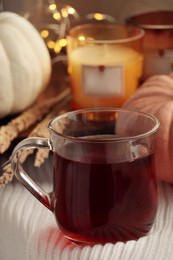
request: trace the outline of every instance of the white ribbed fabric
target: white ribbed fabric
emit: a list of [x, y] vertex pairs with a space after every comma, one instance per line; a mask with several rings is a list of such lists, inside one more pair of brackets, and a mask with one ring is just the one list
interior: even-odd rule
[[[92, 247], [88, 246], [82, 247], [76, 246], [69, 242], [58, 229], [53, 213], [48, 210], [39, 202], [17, 181], [14, 181], [4, 189], [0, 190], [0, 260], [141, 260], [173, 260], [173, 189], [172, 185], [163, 182], [158, 184], [159, 197], [157, 217], [154, 225], [149, 235], [136, 241], [130, 241], [126, 243], [108, 244], [103, 246], [99, 245]], [[28, 171], [32, 172], [31, 176], [35, 176], [38, 183], [47, 190], [51, 190], [52, 168], [48, 162], [39, 169], [32, 168], [30, 160], [26, 166]]]

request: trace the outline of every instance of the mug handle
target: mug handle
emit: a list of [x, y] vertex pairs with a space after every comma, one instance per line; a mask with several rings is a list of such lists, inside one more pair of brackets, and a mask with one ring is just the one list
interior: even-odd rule
[[50, 142], [50, 140], [44, 138], [30, 137], [23, 140], [17, 144], [12, 153], [11, 158], [11, 167], [17, 179], [40, 201], [43, 205], [49, 209], [49, 210], [54, 211], [54, 207], [53, 192], [49, 192], [49, 193], [45, 191], [31, 179], [28, 175], [24, 170], [20, 162], [20, 158], [21, 158], [23, 152], [27, 150], [27, 149], [38, 148], [53, 150], [53, 148]]

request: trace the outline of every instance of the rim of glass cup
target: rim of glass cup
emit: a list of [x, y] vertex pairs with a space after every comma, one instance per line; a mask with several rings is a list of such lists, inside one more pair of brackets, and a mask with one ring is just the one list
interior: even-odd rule
[[119, 39], [105, 40], [87, 39], [89, 38], [87, 38], [80, 40], [85, 42], [86, 43], [104, 44], [106, 43], [107, 44], [126, 43], [131, 42], [137, 40], [138, 40], [144, 37], [145, 33], [144, 29], [137, 26], [135, 26], [131, 24], [122, 24], [118, 23], [104, 24], [99, 24], [95, 23], [97, 24], [85, 24], [77, 25], [73, 27], [70, 29], [68, 34], [67, 37], [70, 37], [75, 39], [79, 39], [80, 38], [75, 35], [73, 35], [74, 32], [82, 28], [86, 29], [87, 28], [95, 26], [100, 27], [114, 27], [121, 26], [125, 28], [130, 27], [136, 30], [136, 35], [126, 38]]
[[[48, 125], [48, 129], [52, 131], [55, 135], [63, 137], [63, 138], [77, 142], [92, 143], [102, 143], [107, 142], [105, 143], [112, 142], [120, 142], [129, 140], [140, 139], [151, 135], [155, 133], [159, 129], [160, 123], [159, 121], [154, 115], [144, 112], [133, 109], [117, 108], [87, 108], [85, 109], [76, 110], [68, 112], [67, 112], [61, 115], [54, 117], [49, 121]], [[83, 113], [87, 113], [85, 112], [126, 112], [124, 113], [130, 112], [145, 116], [152, 120], [154, 122], [154, 126], [149, 130], [141, 134], [132, 136], [114, 137], [108, 138], [110, 139], [97, 139], [89, 138], [85, 139], [82, 137], [76, 137], [60, 133], [55, 130], [52, 125], [54, 121], [69, 117], [73, 118], [74, 116], [75, 115]]]

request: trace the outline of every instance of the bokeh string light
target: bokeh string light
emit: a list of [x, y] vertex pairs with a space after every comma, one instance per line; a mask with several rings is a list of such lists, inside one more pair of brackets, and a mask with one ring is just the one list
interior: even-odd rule
[[[80, 24], [82, 20], [79, 14], [75, 8], [69, 5], [57, 4], [55, 0], [48, 0], [47, 4], [43, 3], [42, 5], [38, 5], [28, 12], [25, 17], [37, 28], [45, 42], [52, 56], [54, 57], [60, 54], [64, 50], [65, 50], [67, 45], [66, 36], [67, 33], [72, 26], [76, 24]], [[115, 22], [115, 18], [107, 14], [99, 13], [90, 13], [85, 16], [84, 19], [89, 22], [106, 22], [113, 23]]]
[[42, 5], [41, 7], [37, 6], [28, 12], [27, 17], [25, 16], [36, 28], [37, 29], [44, 40], [52, 56], [56, 53], [55, 50], [59, 50], [57, 52], [61, 52], [61, 47], [57, 48], [57, 44], [59, 40], [64, 38], [65, 37], [66, 29], [67, 27], [66, 22], [59, 9], [55, 8], [54, 9], [52, 5]]
[[102, 22], [111, 23], [115, 23], [116, 21], [116, 19], [112, 16], [108, 14], [102, 13], [90, 13], [86, 15], [86, 20], [94, 22]]

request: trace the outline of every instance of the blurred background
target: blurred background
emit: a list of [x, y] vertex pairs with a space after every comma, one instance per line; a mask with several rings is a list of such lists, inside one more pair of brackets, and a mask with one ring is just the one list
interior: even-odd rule
[[[114, 0], [107, 0], [109, 1], [101, 0], [55, 0], [57, 5], [65, 4], [73, 6], [77, 11], [81, 15], [79, 16], [83, 17], [87, 15], [85, 14], [98, 12], [101, 13], [105, 13], [109, 14], [114, 17], [118, 21], [122, 21], [128, 16], [132, 14], [136, 14], [141, 13], [146, 11], [163, 10], [168, 10], [173, 9], [173, 1], [171, 0]], [[46, 3], [48, 2], [51, 3], [51, 0], [41, 0], [43, 1], [37, 0], [0, 0], [1, 6], [1, 10], [8, 10], [18, 12], [25, 12], [29, 10], [37, 4]]]

